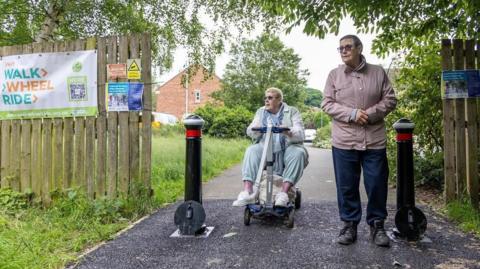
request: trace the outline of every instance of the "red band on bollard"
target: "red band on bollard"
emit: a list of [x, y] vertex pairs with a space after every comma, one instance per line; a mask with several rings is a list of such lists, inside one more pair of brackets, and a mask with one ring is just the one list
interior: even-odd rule
[[201, 137], [201, 129], [187, 129], [186, 132], [186, 137], [189, 138], [194, 138]]
[[413, 137], [412, 133], [397, 133], [396, 140], [399, 141], [405, 141], [412, 140], [412, 135]]

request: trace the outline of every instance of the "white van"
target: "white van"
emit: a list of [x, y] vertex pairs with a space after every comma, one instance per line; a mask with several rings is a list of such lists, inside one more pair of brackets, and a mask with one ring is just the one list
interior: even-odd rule
[[153, 117], [155, 122], [160, 122], [161, 124], [165, 124], [172, 125], [176, 124], [178, 120], [177, 119], [175, 116], [170, 114], [157, 112], [152, 112]]
[[311, 142], [315, 139], [316, 135], [316, 131], [318, 130], [315, 129], [305, 129], [305, 137], [304, 142]]

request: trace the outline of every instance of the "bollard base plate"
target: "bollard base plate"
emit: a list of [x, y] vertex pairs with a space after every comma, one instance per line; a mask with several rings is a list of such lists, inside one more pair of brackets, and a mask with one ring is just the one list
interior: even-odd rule
[[195, 235], [185, 235], [181, 234], [180, 229], [175, 230], [170, 236], [172, 238], [207, 238], [214, 229], [214, 226], [205, 226], [205, 227], [202, 232]]

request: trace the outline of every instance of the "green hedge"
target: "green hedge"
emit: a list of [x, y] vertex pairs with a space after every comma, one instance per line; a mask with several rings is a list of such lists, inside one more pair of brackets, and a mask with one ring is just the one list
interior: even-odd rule
[[223, 106], [216, 106], [208, 103], [207, 105], [196, 110], [195, 113], [204, 119], [205, 123], [203, 131], [204, 133], [217, 138], [229, 138], [246, 137], [246, 129], [252, 120], [253, 118], [253, 113], [241, 106], [230, 108]]

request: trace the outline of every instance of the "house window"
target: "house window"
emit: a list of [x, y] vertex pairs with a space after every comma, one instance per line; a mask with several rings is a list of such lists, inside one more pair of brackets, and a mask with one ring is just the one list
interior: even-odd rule
[[194, 91], [195, 103], [200, 103], [201, 101], [201, 93], [199, 89], [195, 90]]

